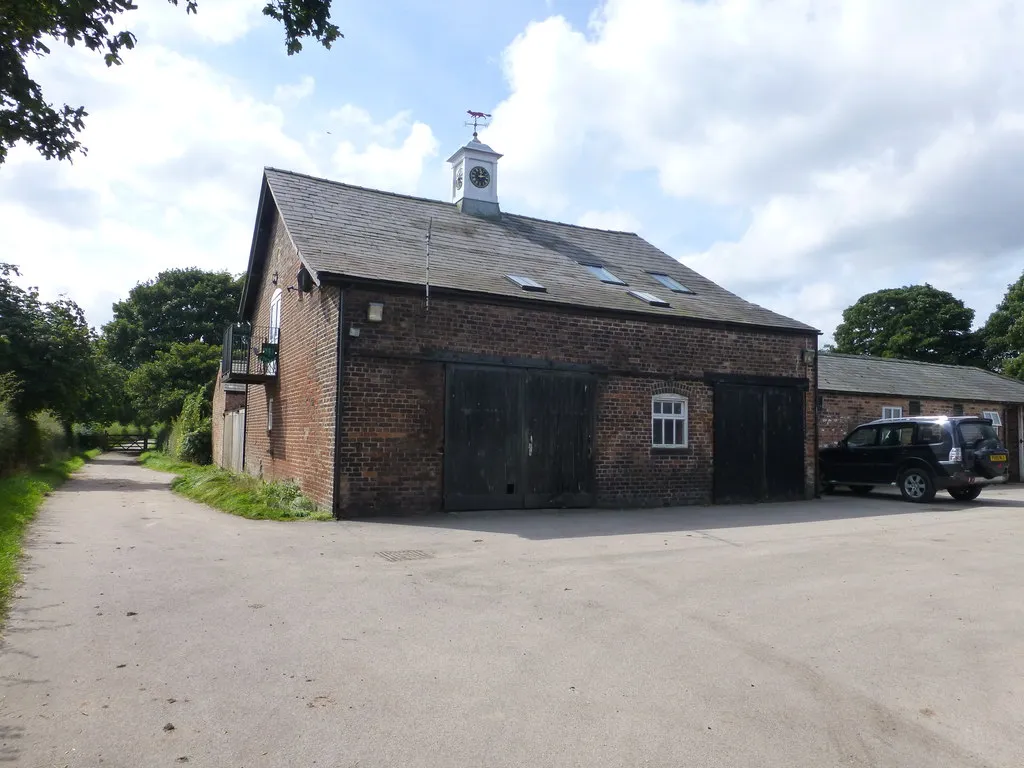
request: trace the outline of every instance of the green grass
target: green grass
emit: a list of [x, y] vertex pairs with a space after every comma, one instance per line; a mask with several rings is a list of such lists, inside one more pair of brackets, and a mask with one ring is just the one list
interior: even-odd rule
[[102, 452], [96, 449], [68, 459], [52, 462], [32, 472], [19, 472], [0, 479], [0, 618], [5, 616], [13, 591], [20, 578], [18, 567], [22, 550], [23, 537], [25, 530], [34, 517], [45, 496], [61, 484], [74, 472], [83, 466], [87, 458], [93, 458]]
[[234, 474], [214, 466], [201, 466], [177, 460], [161, 452], [145, 452], [140, 457], [140, 462], [147, 468], [177, 474], [171, 485], [173, 490], [187, 497], [226, 512], [251, 519], [280, 520], [331, 520], [331, 514], [322, 511], [311, 501], [302, 496], [295, 483], [269, 482], [247, 475]]

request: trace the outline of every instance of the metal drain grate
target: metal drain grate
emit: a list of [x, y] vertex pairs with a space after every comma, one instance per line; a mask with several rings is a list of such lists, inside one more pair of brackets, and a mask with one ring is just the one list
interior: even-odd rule
[[402, 550], [398, 551], [383, 551], [375, 553], [379, 556], [390, 562], [394, 562], [423, 559], [429, 559], [434, 556], [422, 550]]

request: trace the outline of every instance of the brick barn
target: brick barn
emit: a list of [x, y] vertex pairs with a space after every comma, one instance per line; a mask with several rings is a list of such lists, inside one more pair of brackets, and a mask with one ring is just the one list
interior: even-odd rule
[[821, 444], [838, 441], [857, 425], [880, 418], [896, 418], [915, 415], [976, 415], [990, 418], [1010, 452], [1010, 480], [1019, 482], [1024, 472], [1024, 428], [1024, 382], [974, 367], [936, 364], [905, 360], [829, 353], [819, 355], [818, 418]]
[[372, 190], [274, 169], [265, 169], [239, 320], [225, 335], [225, 354], [214, 402], [215, 461], [270, 479], [294, 479], [305, 494], [342, 517], [387, 513], [578, 506], [654, 506], [801, 498], [814, 495], [816, 426], [814, 403], [817, 330], [741, 299], [668, 256], [635, 234], [587, 228], [503, 213], [498, 205], [498, 154], [475, 137], [452, 156], [452, 202], [442, 202]]

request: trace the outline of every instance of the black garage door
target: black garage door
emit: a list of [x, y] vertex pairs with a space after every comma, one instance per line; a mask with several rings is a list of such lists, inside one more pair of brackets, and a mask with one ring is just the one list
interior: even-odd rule
[[593, 377], [579, 374], [479, 366], [450, 366], [446, 373], [445, 488], [445, 507], [454, 510], [590, 506], [594, 503], [593, 456], [594, 409], [596, 389]]
[[757, 386], [744, 384], [716, 383], [714, 393], [714, 495], [716, 503], [735, 503], [782, 500], [801, 498], [804, 494], [804, 392], [796, 387]]

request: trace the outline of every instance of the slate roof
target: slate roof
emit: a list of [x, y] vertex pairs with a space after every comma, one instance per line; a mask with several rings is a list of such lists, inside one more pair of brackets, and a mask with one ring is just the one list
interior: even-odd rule
[[[809, 326], [746, 301], [679, 263], [635, 234], [587, 228], [503, 213], [499, 218], [485, 218], [463, 213], [453, 204], [373, 190], [266, 167], [265, 178], [274, 201], [306, 265], [320, 277], [337, 276], [424, 285], [427, 229], [431, 221], [430, 286], [548, 303], [600, 308], [643, 314], [705, 320], [817, 332]], [[603, 284], [577, 262], [600, 263], [629, 286]], [[692, 290], [693, 294], [672, 293], [646, 272], [664, 272]], [[547, 293], [526, 292], [505, 277], [509, 274], [524, 275], [544, 285]], [[628, 294], [628, 290], [645, 290], [672, 304], [667, 308], [654, 307]]]
[[829, 391], [957, 400], [987, 401], [997, 403], [1024, 403], [1024, 382], [999, 375], [979, 368], [919, 362], [897, 359], [829, 353], [820, 353], [818, 360], [818, 390]]

